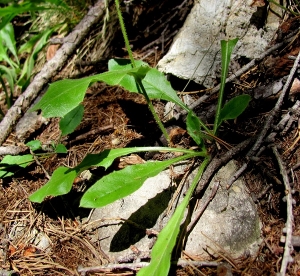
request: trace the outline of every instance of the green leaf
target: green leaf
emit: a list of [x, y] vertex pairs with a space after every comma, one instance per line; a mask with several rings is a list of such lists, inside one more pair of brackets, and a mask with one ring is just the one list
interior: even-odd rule
[[240, 95], [232, 99], [224, 105], [224, 106], [221, 111], [220, 116], [220, 120], [219, 125], [225, 120], [238, 118], [237, 117], [241, 114], [242, 114], [248, 105], [251, 99], [251, 97], [250, 96], [245, 94], [246, 95]]
[[[17, 1], [9, 1], [9, 3], [13, 2], [13, 4], [5, 7], [0, 8], [0, 18], [1, 16], [0, 29], [1, 29], [16, 16], [23, 13], [30, 12], [32, 15], [34, 11], [39, 11], [53, 9], [62, 8], [71, 9], [62, 1], [49, 0], [45, 1]], [[49, 5], [47, 4], [50, 3], [55, 5], [57, 6]]]
[[238, 41], [238, 38], [236, 38], [231, 40], [225, 41], [226, 40], [221, 40], [221, 51], [222, 57], [221, 61], [222, 69], [222, 75], [223, 81], [225, 81], [227, 77], [228, 73], [231, 56], [233, 50], [235, 46]]
[[156, 175], [170, 165], [183, 159], [189, 158], [186, 156], [182, 156], [166, 161], [147, 162], [143, 164], [140, 164], [129, 166], [119, 171], [115, 171], [105, 176], [98, 181], [90, 188], [86, 191], [82, 198], [80, 202], [80, 207], [93, 208], [97, 208], [102, 207], [126, 196], [132, 193], [141, 187], [147, 178], [152, 177]]
[[176, 209], [173, 215], [167, 224], [159, 234], [156, 243], [152, 249], [151, 256], [151, 261], [149, 266], [143, 268], [138, 272], [137, 276], [167, 276], [170, 268], [171, 259], [171, 255], [174, 247], [175, 246], [180, 229], [180, 225], [182, 221], [185, 210], [190, 201], [190, 200], [195, 188], [196, 187], [201, 176], [208, 163], [208, 159], [205, 159], [202, 163], [185, 197], [181, 203]]
[[7, 68], [6, 66], [0, 65], [0, 75], [3, 79], [4, 77], [8, 83], [10, 88], [11, 94], [11, 96], [14, 90], [14, 86], [16, 82], [16, 70], [13, 68]]
[[30, 53], [33, 51], [34, 47], [40, 38], [41, 38], [42, 34], [43, 33], [39, 33], [35, 35], [34, 35], [26, 42], [19, 47], [18, 52], [19, 54]]
[[40, 101], [30, 110], [33, 111], [40, 109], [42, 110], [43, 116], [47, 118], [52, 117], [63, 117], [77, 106], [82, 102], [85, 94], [85, 92], [93, 78], [92, 77], [85, 78], [76, 80], [72, 79], [67, 79], [56, 82], [50, 85], [47, 91]]
[[31, 12], [38, 10], [45, 10], [49, 8], [37, 8], [29, 3], [25, 3], [21, 5], [14, 4], [0, 9], [0, 15], [1, 19], [0, 24], [0, 30], [6, 26], [7, 24], [13, 20], [13, 18], [19, 14], [30, 11]]
[[[49, 182], [44, 186], [35, 192], [30, 199], [35, 202], [41, 202], [46, 197], [51, 195], [54, 196], [62, 195], [68, 193], [76, 176], [84, 170], [88, 169], [92, 166], [103, 166], [104, 168], [108, 168], [116, 158], [132, 153], [136, 152], [153, 151], [166, 151], [179, 152], [186, 153], [185, 157], [181, 156], [182, 160], [186, 158], [197, 156], [207, 156], [207, 154], [203, 152], [198, 152], [190, 150], [173, 148], [157, 147], [143, 147], [141, 148], [128, 148], [118, 149], [106, 150], [99, 154], [88, 154], [79, 165], [72, 169], [63, 167], [59, 167], [59, 168], [55, 170]], [[59, 183], [63, 183], [63, 188], [59, 187]]]
[[116, 158], [127, 155], [133, 153], [151, 151], [158, 151], [175, 152], [179, 152], [189, 154], [195, 156], [206, 156], [206, 153], [202, 152], [198, 152], [189, 150], [176, 148], [160, 147], [139, 147], [135, 148], [124, 148], [104, 150], [104, 151], [98, 154], [88, 154], [76, 168], [74, 168], [78, 173], [83, 171], [87, 169], [92, 166], [101, 166], [105, 168], [106, 169], [111, 165]]
[[[110, 59], [108, 63], [108, 67], [109, 71], [128, 70], [132, 69], [131, 61], [128, 59]], [[126, 74], [123, 79], [119, 83], [119, 85], [123, 87], [125, 89], [131, 92], [138, 92], [138, 90], [136, 82], [134, 76], [130, 75], [131, 74]], [[137, 60], [135, 62], [137, 67], [141, 67], [148, 68], [149, 71], [149, 66], [147, 63]], [[145, 76], [140, 75], [141, 79]]]
[[59, 123], [59, 126], [62, 133], [62, 135], [66, 135], [72, 133], [80, 123], [83, 117], [84, 111], [84, 106], [81, 104], [80, 104], [72, 110], [61, 119]]
[[186, 122], [187, 128], [187, 130], [189, 134], [199, 147], [203, 142], [202, 135], [201, 130], [200, 132], [201, 126], [200, 119], [191, 111], [189, 111]]
[[76, 171], [70, 169], [66, 167], [60, 167], [54, 171], [51, 178], [45, 185], [35, 192], [28, 198], [33, 202], [41, 203], [47, 196], [56, 196], [66, 194], [71, 190], [73, 182], [76, 177]]
[[[168, 101], [175, 103], [180, 106], [185, 110], [190, 111], [187, 107], [180, 99], [177, 95], [176, 91], [172, 88], [169, 82], [166, 78], [163, 73], [153, 68], [147, 68], [147, 64], [137, 60], [135, 61], [136, 65], [140, 68], [138, 72], [129, 72], [119, 84], [121, 86], [127, 90], [135, 93], [139, 92], [135, 79], [135, 77], [139, 77], [141, 79], [147, 93], [150, 99], [160, 99]], [[124, 69], [128, 69], [132, 68], [130, 60], [126, 59], [114, 59], [109, 61], [109, 70], [111, 71]]]
[[9, 66], [15, 69], [16, 68], [18, 68], [18, 64], [17, 64], [10, 58], [8, 52], [7, 54], [7, 49], [4, 45], [3, 39], [1, 35], [0, 36], [0, 61], [4, 60], [4, 61], [8, 63]]
[[24, 168], [30, 164], [34, 161], [33, 156], [30, 154], [26, 155], [22, 155], [16, 156], [6, 155], [2, 160], [0, 163], [0, 178], [2, 178], [14, 175], [15, 172], [20, 168]]
[[34, 140], [30, 141], [27, 143], [25, 144], [33, 151], [40, 150], [42, 145], [41, 142], [42, 141], [37, 140]]
[[48, 42], [48, 39], [53, 32], [55, 28], [51, 28], [41, 33], [41, 37], [40, 38], [35, 45], [32, 53], [29, 58], [29, 61], [27, 71], [27, 78], [28, 80], [31, 76], [32, 71], [34, 67], [38, 54], [44, 47]]
[[4, 42], [6, 46], [9, 50], [14, 56], [16, 58], [17, 62], [19, 62], [16, 47], [16, 43], [15, 38], [14, 31], [13, 27], [11, 23], [8, 23], [4, 28], [0, 30], [0, 35]]
[[117, 85], [121, 82], [127, 77], [129, 73], [138, 73], [141, 68], [131, 68], [131, 69], [111, 71], [96, 75], [76, 80], [72, 79], [67, 79], [56, 82], [50, 85], [48, 90], [42, 98], [30, 111], [34, 111], [40, 109], [42, 110], [43, 116], [47, 118], [52, 117], [63, 117], [82, 102], [86, 91], [90, 84], [97, 81], [102, 81], [110, 85]]
[[238, 38], [230, 40], [227, 41], [223, 40], [221, 42], [221, 53], [222, 57], [221, 62], [222, 67], [221, 78], [220, 90], [218, 100], [216, 112], [214, 126], [213, 133], [215, 136], [217, 131], [219, 124], [220, 126], [220, 114], [223, 102], [224, 92], [226, 82], [226, 78], [227, 78], [231, 54], [238, 40]]
[[152, 68], [151, 68], [145, 77], [142, 81], [143, 84], [149, 98], [154, 99], [160, 99], [172, 102], [176, 104], [181, 107], [187, 111], [189, 111], [188, 107], [183, 103], [177, 95], [176, 91], [171, 87], [170, 83], [166, 78], [163, 73], [162, 73], [156, 69]]
[[63, 144], [59, 144], [55, 146], [55, 152], [58, 153], [63, 153], [63, 154], [67, 153], [67, 149]]

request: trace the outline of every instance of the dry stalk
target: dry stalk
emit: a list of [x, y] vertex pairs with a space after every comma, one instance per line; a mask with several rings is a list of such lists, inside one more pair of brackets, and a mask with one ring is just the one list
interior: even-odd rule
[[276, 147], [274, 146], [273, 145], [272, 149], [275, 156], [277, 160], [283, 180], [285, 188], [285, 192], [286, 196], [285, 197], [287, 205], [287, 216], [286, 223], [285, 227], [283, 231], [286, 233], [285, 242], [284, 254], [282, 260], [281, 266], [280, 273], [278, 273], [278, 276], [282, 276], [286, 275], [286, 270], [289, 263], [293, 262], [293, 258], [292, 258], [291, 254], [293, 250], [292, 239], [293, 226], [294, 222], [293, 213], [293, 206], [292, 192], [289, 181], [287, 172], [282, 160], [282, 159]]

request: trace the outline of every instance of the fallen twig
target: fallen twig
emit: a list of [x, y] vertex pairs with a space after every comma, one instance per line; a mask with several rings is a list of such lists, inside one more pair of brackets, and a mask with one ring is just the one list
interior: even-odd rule
[[27, 147], [23, 146], [0, 146], [0, 155], [17, 155], [21, 153], [22, 153], [28, 149]]
[[187, 231], [185, 232], [189, 233], [194, 227], [199, 220], [202, 215], [206, 209], [209, 203], [212, 201], [216, 194], [218, 190], [220, 182], [219, 181], [214, 183], [212, 189], [211, 194], [207, 200], [203, 205], [202, 203], [201, 209], [196, 212], [194, 217], [187, 227]]
[[236, 146], [227, 151], [226, 153], [221, 156], [218, 155], [214, 157], [210, 163], [207, 167], [200, 181], [199, 182], [197, 187], [195, 193], [196, 196], [200, 194], [203, 189], [208, 183], [216, 172], [221, 166], [226, 164], [228, 162], [236, 155], [245, 149], [253, 140], [252, 138], [249, 138]]
[[[147, 262], [139, 262], [137, 263], [128, 263], [116, 264], [112, 263], [105, 265], [101, 266], [87, 267], [80, 267], [79, 266], [78, 271], [81, 275], [85, 275], [87, 273], [97, 273], [95, 272], [101, 273], [112, 272], [118, 270], [127, 270], [136, 271], [143, 267], [147, 266], [150, 264]], [[198, 267], [217, 267], [220, 263], [216, 262], [212, 262], [192, 261], [183, 259], [179, 259], [176, 263], [172, 263], [174, 264], [181, 267], [185, 267], [191, 265]]]
[[279, 273], [277, 274], [284, 276], [286, 273], [286, 271], [288, 263], [293, 262], [293, 258], [292, 258], [291, 254], [293, 250], [292, 239], [293, 226], [294, 220], [293, 216], [292, 195], [291, 187], [290, 186], [287, 172], [282, 160], [282, 159], [276, 147], [274, 146], [273, 145], [272, 149], [278, 163], [285, 187], [285, 192], [286, 196], [285, 197], [287, 205], [287, 217], [285, 227], [283, 231], [286, 233], [285, 244], [284, 254], [282, 260], [281, 268]]
[[73, 32], [68, 35], [64, 40], [64, 43], [53, 58], [47, 62], [43, 68], [35, 77], [23, 94], [19, 96], [14, 105], [10, 108], [0, 124], [0, 146], [3, 143], [9, 134], [12, 128], [41, 90], [61, 68], [70, 55], [74, 52], [79, 44], [89, 32], [91, 28], [100, 18], [104, 12], [105, 0], [99, 0], [89, 11], [87, 14], [75, 28]]
[[244, 171], [247, 166], [247, 165], [245, 162], [242, 167], [238, 170], [236, 172], [227, 182], [226, 189], [229, 189], [232, 185], [241, 175]]

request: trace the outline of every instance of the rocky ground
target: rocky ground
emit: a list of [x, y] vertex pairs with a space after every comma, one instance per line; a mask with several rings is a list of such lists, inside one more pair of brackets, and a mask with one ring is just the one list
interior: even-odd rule
[[[115, 264], [110, 257], [101, 247], [101, 237], [95, 240], [99, 226], [98, 222], [89, 220], [92, 210], [78, 207], [80, 197], [90, 183], [83, 175], [77, 178], [69, 195], [48, 199], [41, 204], [33, 204], [27, 197], [48, 181], [47, 177], [59, 166], [75, 167], [87, 153], [99, 153], [105, 149], [154, 145], [159, 139], [161, 135], [142, 96], [125, 91], [118, 87], [110, 87], [99, 82], [89, 88], [83, 103], [85, 108], [84, 119], [76, 131], [62, 140], [68, 150], [67, 155], [48, 153], [37, 157], [36, 162], [23, 170], [18, 170], [13, 177], [2, 178], [0, 198], [0, 260], [1, 266], [0, 275], [8, 275], [9, 270], [20, 275], [136, 275], [136, 268], [123, 264]], [[287, 275], [300, 275], [300, 255], [298, 250], [300, 229], [299, 161], [300, 157], [299, 140], [300, 135], [299, 120], [299, 70], [297, 69], [283, 103], [273, 118], [273, 110], [281, 95], [282, 89], [273, 94], [274, 83], [279, 81], [285, 84], [300, 48], [300, 43], [298, 29], [299, 23], [298, 17], [286, 18], [282, 28], [285, 36], [272, 40], [272, 46], [284, 41], [289, 34], [292, 38], [289, 42], [271, 53], [225, 87], [229, 96], [242, 93], [249, 93], [253, 98], [245, 113], [236, 120], [226, 122], [220, 130], [218, 148], [214, 143], [208, 144], [209, 150], [216, 156], [222, 156], [236, 145], [249, 138], [253, 138], [252, 146], [265, 128], [267, 132], [260, 146], [261, 152], [250, 158], [246, 156], [249, 149], [240, 152], [235, 158], [239, 167], [247, 163], [247, 168], [241, 177], [244, 178], [247, 191], [255, 203], [261, 222], [261, 243], [255, 255], [232, 256], [222, 248], [205, 258], [182, 251], [181, 258], [187, 262], [185, 267], [173, 265], [170, 275], [274, 275], [280, 271], [285, 249], [283, 229], [287, 219], [287, 189], [284, 176], [285, 172], [291, 186], [293, 202], [292, 208], [293, 222], [289, 222], [293, 228], [293, 262], [288, 265]], [[36, 121], [30, 129], [21, 133], [15, 129], [5, 141], [4, 146], [14, 145], [22, 146], [24, 141], [39, 139], [45, 146], [58, 141], [60, 135], [58, 119]], [[171, 36], [165, 43], [164, 52], [151, 46], [144, 48], [133, 41], [135, 59], [142, 58], [154, 67], [163, 56], [171, 43]], [[99, 68], [91, 64], [83, 70], [74, 69], [74, 63], [70, 62], [56, 79], [67, 75], [99, 72]], [[216, 96], [212, 95], [197, 107], [195, 111], [207, 113], [216, 101]], [[196, 102], [204, 93], [201, 87], [194, 84], [186, 93]], [[154, 101], [155, 108], [162, 119], [164, 118], [165, 101]], [[177, 143], [189, 147], [194, 145], [184, 134]], [[127, 165], [130, 161], [118, 160], [110, 170], [115, 170]], [[184, 115], [175, 123], [185, 132]], [[94, 177], [99, 178], [105, 174], [102, 169], [92, 171]], [[203, 266], [194, 265], [192, 261], [205, 262]], [[170, 84], [178, 88], [178, 79]], [[145, 154], [134, 158], [149, 159]], [[125, 53], [121, 51], [117, 55], [126, 57]], [[139, 248], [131, 247], [133, 254]], [[123, 224], [125, 220], [119, 219], [118, 224]], [[208, 117], [208, 125], [214, 122]], [[265, 123], [272, 117], [269, 126]], [[272, 139], [265, 139], [273, 133]], [[281, 169], [279, 162], [284, 163]], [[103, 64], [100, 60], [101, 71]]]

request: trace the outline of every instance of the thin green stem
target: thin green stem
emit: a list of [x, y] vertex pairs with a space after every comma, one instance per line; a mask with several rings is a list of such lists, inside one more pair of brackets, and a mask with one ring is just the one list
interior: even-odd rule
[[167, 131], [163, 125], [160, 119], [155, 111], [154, 107], [143, 85], [141, 80], [137, 78], [136, 77], [136, 81], [138, 85], [138, 88], [140, 91], [144, 96], [147, 102], [149, 108], [155, 120], [162, 132], [168, 142], [168, 145], [170, 142], [170, 138], [167, 132]]
[[121, 11], [120, 7], [119, 0], [115, 0], [115, 3], [119, 20], [121, 28], [121, 29], [125, 43], [126, 48], [128, 52], [133, 68], [137, 67], [136, 66], [131, 49], [129, 42], [128, 37], [125, 26]]
[[[221, 78], [220, 90], [219, 94], [218, 99], [216, 110], [215, 119], [213, 130], [213, 135], [216, 135], [217, 133], [218, 127], [219, 125], [220, 115], [222, 107], [224, 92], [226, 82], [226, 78], [223, 77], [223, 72]], [[225, 74], [227, 75], [226, 72]]]

